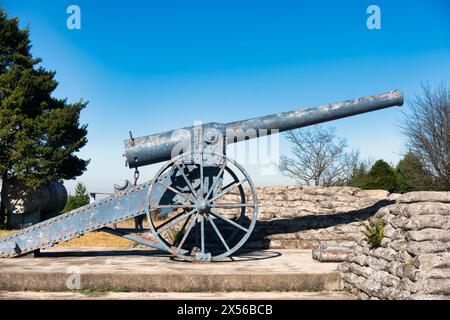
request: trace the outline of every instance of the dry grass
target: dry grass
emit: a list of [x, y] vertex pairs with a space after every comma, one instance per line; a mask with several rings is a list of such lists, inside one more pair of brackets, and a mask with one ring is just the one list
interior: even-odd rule
[[6, 236], [7, 235], [15, 231], [13, 230], [1, 230], [0, 228], [0, 237]]
[[135, 242], [116, 236], [100, 231], [93, 231], [95, 232], [90, 232], [84, 235], [79, 238], [73, 239], [67, 242], [62, 242], [54, 247], [107, 247], [130, 248], [135, 245]]
[[[136, 243], [132, 241], [100, 231], [94, 231], [86, 234], [80, 237], [66, 242], [62, 242], [54, 247], [108, 247], [129, 248], [134, 247]], [[122, 222], [117, 226], [121, 227], [134, 227], [134, 220], [130, 220]], [[15, 231], [15, 230], [0, 230], [0, 237], [2, 237]]]
[[[78, 238], [65, 242], [61, 242], [54, 247], [108, 247], [127, 248], [131, 248], [137, 245], [134, 241], [132, 241], [116, 236], [110, 234], [102, 231], [92, 231]], [[134, 219], [130, 219], [125, 221], [124, 221], [117, 224], [117, 227], [122, 228], [135, 228]], [[8, 230], [0, 229], [0, 238], [7, 235], [17, 230]], [[146, 227], [147, 223], [144, 219], [144, 227]], [[157, 225], [165, 220], [162, 220], [158, 222], [155, 224]]]
[[[94, 231], [75, 239], [65, 242], [61, 242], [54, 247], [107, 247], [130, 248], [135, 245], [135, 242], [119, 237], [100, 231]], [[13, 230], [0, 230], [0, 238], [15, 231]]]

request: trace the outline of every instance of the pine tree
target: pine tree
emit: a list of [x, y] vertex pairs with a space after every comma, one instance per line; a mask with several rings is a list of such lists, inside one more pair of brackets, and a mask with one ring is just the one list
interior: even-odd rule
[[78, 182], [76, 186], [75, 193], [74, 195], [69, 195], [67, 203], [64, 209], [63, 208], [63, 213], [73, 210], [74, 210], [90, 203], [89, 194], [88, 196], [87, 190], [84, 184], [80, 182]]
[[399, 192], [403, 193], [412, 191], [427, 190], [433, 190], [433, 177], [431, 173], [425, 169], [420, 157], [416, 155], [409, 151], [404, 157], [397, 165], [398, 183]]
[[390, 192], [397, 192], [397, 176], [395, 171], [388, 163], [383, 160], [377, 160], [372, 167], [369, 172], [367, 176], [368, 179], [365, 185], [364, 189], [381, 189], [386, 190]]
[[364, 189], [368, 181], [368, 173], [370, 166], [371, 165], [367, 162], [361, 161], [363, 162], [358, 163], [353, 169], [349, 179], [348, 180], [346, 184], [346, 185], [358, 188], [360, 188]]
[[0, 176], [4, 182], [14, 177], [30, 188], [35, 188], [52, 182], [64, 179], [72, 179], [80, 175], [85, 171], [89, 161], [78, 158], [75, 154], [87, 143], [87, 125], [80, 125], [79, 120], [80, 112], [87, 104], [86, 102], [68, 103], [66, 99], [58, 99], [51, 96], [58, 84], [54, 78], [56, 72], [47, 70], [40, 66], [41, 59], [33, 57], [30, 52], [31, 46], [28, 28], [20, 29], [18, 23], [18, 18], [8, 19], [4, 10], [0, 6]]

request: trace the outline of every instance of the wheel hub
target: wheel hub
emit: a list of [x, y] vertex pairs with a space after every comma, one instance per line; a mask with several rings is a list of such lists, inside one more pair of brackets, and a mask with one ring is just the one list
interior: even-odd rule
[[198, 212], [200, 212], [202, 214], [209, 213], [210, 211], [210, 207], [208, 203], [205, 199], [199, 199], [198, 201], [197, 199], [195, 206]]

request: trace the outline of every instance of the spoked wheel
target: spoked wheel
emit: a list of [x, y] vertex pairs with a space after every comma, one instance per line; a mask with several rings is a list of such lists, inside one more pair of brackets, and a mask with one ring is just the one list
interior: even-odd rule
[[[147, 216], [150, 228], [155, 237], [159, 239], [167, 251], [185, 260], [194, 261], [201, 261], [220, 260], [237, 251], [249, 237], [255, 225], [258, 212], [258, 204], [256, 190], [247, 173], [239, 164], [224, 155], [214, 155], [199, 153], [183, 154], [173, 159], [160, 169], [152, 183], [149, 190], [150, 207]], [[215, 162], [209, 161], [214, 156]]]

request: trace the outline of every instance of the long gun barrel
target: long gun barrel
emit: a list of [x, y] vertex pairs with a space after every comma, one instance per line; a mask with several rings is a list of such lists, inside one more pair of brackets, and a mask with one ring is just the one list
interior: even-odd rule
[[[209, 123], [202, 125], [203, 132], [213, 129], [226, 138], [226, 143], [228, 144], [240, 141], [239, 137], [244, 133], [245, 139], [254, 138], [264, 135], [281, 132], [317, 124], [395, 106], [399, 106], [403, 105], [403, 95], [399, 89], [391, 92], [377, 95], [362, 97], [357, 99], [322, 105], [317, 107], [305, 109], [299, 109], [291, 111], [224, 124], [222, 123]], [[190, 139], [194, 134], [195, 126], [184, 128], [136, 138], [132, 138], [125, 140], [125, 155], [129, 168], [139, 167], [171, 159], [174, 150], [180, 143], [186, 139]], [[248, 134], [249, 130], [256, 134]]]

